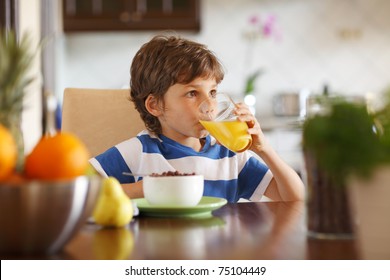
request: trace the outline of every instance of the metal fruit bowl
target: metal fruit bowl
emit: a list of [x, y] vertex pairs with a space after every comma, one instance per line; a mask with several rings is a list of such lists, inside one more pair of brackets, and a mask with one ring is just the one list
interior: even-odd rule
[[52, 254], [63, 248], [66, 243], [70, 240], [90, 216], [92, 212], [98, 197], [102, 180], [99, 176], [81, 176], [72, 180], [62, 181], [38, 181], [36, 180], [17, 183], [12, 183], [0, 182], [0, 254], [9, 254], [13, 253], [20, 254]]

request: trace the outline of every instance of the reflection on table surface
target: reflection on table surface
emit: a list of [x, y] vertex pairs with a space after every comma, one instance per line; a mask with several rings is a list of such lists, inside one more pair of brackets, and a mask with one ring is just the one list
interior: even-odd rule
[[213, 216], [201, 219], [181, 218], [160, 218], [141, 216], [134, 218], [127, 228], [117, 229], [105, 229], [93, 224], [86, 224], [81, 230], [67, 245], [62, 252], [52, 256], [35, 256], [31, 258], [72, 259], [233, 259], [358, 259], [354, 240], [327, 241], [319, 240], [312, 240], [307, 238], [305, 217], [305, 204], [301, 202], [249, 202], [245, 203], [228, 204], [213, 212]]

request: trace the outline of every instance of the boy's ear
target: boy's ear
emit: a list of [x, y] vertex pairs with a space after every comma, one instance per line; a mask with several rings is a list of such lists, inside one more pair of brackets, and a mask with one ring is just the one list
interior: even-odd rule
[[157, 98], [152, 94], [149, 94], [146, 100], [145, 101], [145, 106], [148, 112], [153, 115], [153, 116], [158, 117], [162, 114], [162, 110], [161, 105]]

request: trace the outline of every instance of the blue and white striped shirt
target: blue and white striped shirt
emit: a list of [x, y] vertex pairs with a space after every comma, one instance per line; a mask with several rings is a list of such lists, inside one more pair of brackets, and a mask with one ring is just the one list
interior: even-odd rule
[[224, 198], [231, 202], [236, 202], [241, 198], [257, 201], [261, 199], [273, 176], [268, 167], [262, 162], [258, 156], [251, 152], [235, 153], [216, 143], [214, 138], [207, 136], [204, 147], [198, 152], [186, 146], [180, 144], [162, 135], [156, 137], [145, 129], [135, 137], [125, 141], [109, 149], [103, 153], [90, 160], [95, 169], [104, 176], [112, 176], [116, 178], [122, 183], [133, 183], [143, 178], [123, 175], [122, 172], [130, 172], [134, 174], [141, 174], [162, 173], [168, 171], [178, 171], [182, 173], [194, 173], [203, 175], [205, 179], [204, 186], [204, 195]]

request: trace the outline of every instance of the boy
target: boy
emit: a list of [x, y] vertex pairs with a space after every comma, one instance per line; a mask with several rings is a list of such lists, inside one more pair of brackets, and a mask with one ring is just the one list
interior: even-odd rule
[[[266, 141], [259, 124], [245, 104], [238, 104], [235, 112], [239, 120], [247, 122], [252, 139], [251, 152], [235, 153], [220, 145], [213, 139], [199, 122], [199, 103], [207, 98], [215, 98], [218, 84], [222, 81], [224, 74], [221, 64], [214, 54], [204, 45], [178, 37], [157, 36], [143, 46], [136, 54], [131, 65], [131, 99], [145, 124], [147, 130], [141, 132], [135, 137], [121, 143], [92, 159], [91, 163], [102, 175], [116, 177], [121, 183], [126, 193], [132, 198], [143, 197], [142, 184], [142, 174], [161, 173], [168, 171], [178, 171], [182, 173], [194, 173], [204, 175], [205, 181], [204, 195], [226, 198], [230, 202], [236, 202], [241, 198], [257, 201], [264, 195], [273, 200], [291, 201], [304, 199], [304, 186], [298, 175], [283, 161]], [[123, 175], [122, 172], [131, 172], [135, 177]], [[263, 164], [258, 156], [262, 158]]]

